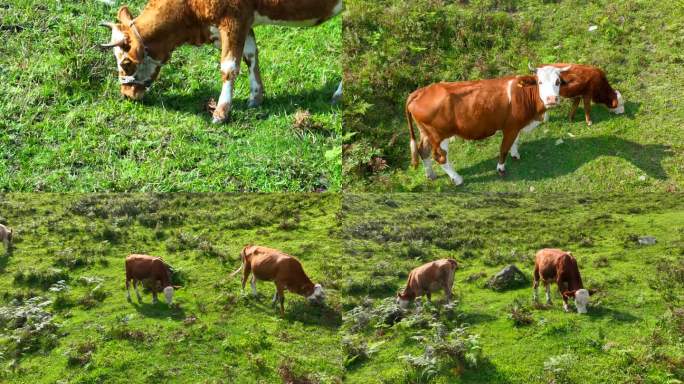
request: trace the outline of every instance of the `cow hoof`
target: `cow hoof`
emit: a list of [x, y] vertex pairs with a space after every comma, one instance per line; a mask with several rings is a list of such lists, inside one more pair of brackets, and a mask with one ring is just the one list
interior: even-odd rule
[[511, 155], [511, 158], [518, 161], [520, 160], [520, 156], [519, 154], [517, 155]]
[[437, 177], [438, 176], [434, 173], [430, 173], [426, 175], [427, 178], [432, 181], [433, 179], [434, 181]]
[[587, 125], [590, 126], [592, 125], [592, 121], [587, 121]]
[[256, 108], [262, 105], [262, 100], [260, 99], [250, 99], [248, 103], [248, 108]]
[[460, 177], [456, 179], [452, 179], [453, 182], [455, 186], [459, 186], [463, 184], [464, 181], [462, 177]]
[[506, 173], [506, 171], [504, 170], [497, 170], [499, 176], [501, 177], [505, 177]]
[[214, 116], [212, 118], [212, 124], [220, 124], [224, 122], [225, 120], [225, 118], [221, 118]]

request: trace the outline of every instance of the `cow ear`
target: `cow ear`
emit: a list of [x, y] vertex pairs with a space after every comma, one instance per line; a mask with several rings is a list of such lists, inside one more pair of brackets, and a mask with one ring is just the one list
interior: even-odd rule
[[574, 298], [575, 296], [576, 291], [572, 290], [574, 291], [564, 291], [562, 294], [563, 297], [566, 298]]
[[118, 14], [118, 19], [121, 23], [125, 25], [129, 25], [132, 21], [133, 17], [130, 11], [127, 6], [123, 6], [119, 9]]
[[588, 292], [590, 296], [591, 296], [598, 292], [598, 290], [596, 289], [589, 289]]

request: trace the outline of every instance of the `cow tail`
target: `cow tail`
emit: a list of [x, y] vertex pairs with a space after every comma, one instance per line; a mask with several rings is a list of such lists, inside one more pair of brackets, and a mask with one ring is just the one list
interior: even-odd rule
[[408, 108], [410, 103], [414, 100], [416, 96], [416, 92], [409, 94], [406, 102], [405, 109], [405, 115], [407, 120], [409, 131], [410, 138], [411, 158], [412, 167], [416, 168], [418, 165], [418, 150], [414, 130], [413, 118]]
[[241, 263], [240, 267], [229, 275], [229, 278], [231, 278], [238, 274], [244, 267], [244, 266], [246, 262], [246, 256], [245, 249], [248, 247], [244, 247], [240, 254], [241, 262]]

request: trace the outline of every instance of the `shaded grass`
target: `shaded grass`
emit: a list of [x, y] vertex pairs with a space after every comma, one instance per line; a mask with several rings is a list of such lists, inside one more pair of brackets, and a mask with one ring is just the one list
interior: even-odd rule
[[[433, 194], [416, 194], [346, 194], [343, 199], [344, 251], [341, 263], [348, 278], [358, 288], [348, 293], [348, 307], [366, 305], [381, 266], [383, 283], [388, 286], [379, 297], [393, 296], [405, 284], [406, 272], [428, 260], [450, 257], [459, 261], [454, 289], [458, 322], [431, 320], [450, 329], [467, 323], [469, 333], [478, 335], [483, 357], [479, 366], [470, 368], [454, 363], [441, 365], [432, 383], [502, 383], [561, 382], [584, 383], [641, 381], [659, 383], [682, 378], [681, 336], [678, 316], [684, 295], [684, 282], [679, 275], [684, 254], [684, 209], [679, 194], [600, 195]], [[486, 281], [509, 263], [515, 263], [524, 273], [532, 275], [534, 253], [542, 247], [558, 247], [572, 251], [578, 259], [585, 286], [598, 290], [591, 300], [588, 316], [562, 312], [562, 297], [552, 285], [553, 305], [533, 304], [531, 284], [500, 293], [486, 287]], [[399, 356], [423, 354], [425, 332], [418, 327], [404, 324], [405, 320], [392, 326], [376, 327], [356, 338], [354, 345], [383, 345], [378, 350], [351, 365], [346, 378], [349, 383], [397, 383], [420, 382], [414, 379], [416, 372]], [[421, 243], [421, 257], [406, 258], [406, 245]], [[658, 243], [650, 246], [639, 245], [634, 236], [654, 235]], [[469, 244], [462, 247], [441, 247], [449, 239], [469, 239]], [[432, 297], [440, 309], [444, 299], [441, 293]], [[386, 305], [375, 300], [370, 306], [377, 309]], [[412, 316], [419, 309], [413, 306], [405, 316]], [[380, 203], [392, 200], [393, 209]], [[442, 307], [441, 314], [451, 311]]]
[[[438, 180], [429, 182], [422, 171], [410, 168], [408, 131], [404, 115], [405, 99], [411, 91], [434, 82], [489, 78], [528, 72], [527, 65], [554, 62], [585, 63], [605, 69], [611, 84], [625, 96], [625, 115], [612, 115], [600, 104], [592, 108], [593, 126], [586, 127], [581, 107], [572, 123], [567, 118], [571, 103], [567, 101], [550, 113], [551, 120], [521, 138], [521, 162], [508, 159], [506, 178], [498, 178], [495, 169], [502, 134], [478, 142], [456, 139], [451, 142], [449, 155], [454, 168], [465, 177], [464, 191], [535, 191], [554, 192], [619, 191], [662, 191], [681, 190], [684, 136], [679, 128], [684, 121], [684, 109], [678, 106], [673, 95], [684, 85], [684, 78], [680, 70], [684, 40], [677, 32], [683, 28], [681, 9], [672, 9], [671, 4], [645, 1], [620, 2], [596, 1], [572, 1], [554, 2], [481, 0], [465, 2], [419, 0], [408, 3], [391, 0], [371, 3], [353, 0], [349, 4], [344, 28], [345, 56], [344, 69], [349, 91], [344, 113], [345, 145], [344, 158], [345, 188], [354, 191], [455, 191], [451, 181], [436, 165]], [[587, 32], [590, 25], [599, 26], [595, 32]]]
[[[241, 293], [239, 276], [228, 280], [228, 274], [239, 267], [239, 251], [248, 243], [266, 244], [297, 256], [314, 282], [325, 280], [324, 266], [331, 259], [338, 259], [340, 250], [338, 213], [341, 199], [335, 194], [103, 194], [99, 195], [13, 194], [0, 197], [0, 211], [16, 230], [18, 242], [0, 278], [0, 307], [35, 296], [44, 296], [57, 303], [47, 307], [58, 327], [43, 339], [27, 338], [25, 350], [14, 353], [10, 332], [0, 324], [0, 381], [20, 383], [66, 381], [73, 382], [187, 382], [200, 380], [216, 382], [229, 378], [236, 382], [279, 382], [286, 368], [295, 377], [308, 377], [314, 382], [329, 383], [341, 381], [343, 369], [337, 329], [341, 323], [340, 297], [334, 287], [326, 285], [327, 306], [313, 306], [297, 295], [286, 294], [284, 319], [269, 303], [275, 289], [273, 283], [258, 283], [259, 299]], [[172, 309], [162, 302], [153, 305], [151, 294], [143, 291], [143, 303], [126, 301], [124, 278], [124, 257], [133, 252], [161, 256], [182, 274], [183, 286], [177, 290]], [[60, 273], [69, 288], [56, 293], [46, 289], [53, 282], [55, 274], [36, 273], [36, 285], [14, 280], [19, 271], [51, 271], [61, 256], [56, 250], [67, 248], [78, 254], [97, 247], [106, 263], [86, 263], [74, 269], [62, 269]], [[104, 228], [118, 232], [116, 242], [103, 242], [93, 236]], [[298, 216], [298, 227], [284, 232], [278, 228], [280, 221]], [[182, 236], [202, 241], [186, 243], [182, 248], [171, 248]], [[209, 242], [217, 253], [207, 253], [203, 242]]]
[[[97, 25], [101, 20], [115, 20], [116, 9], [98, 1], [60, 3], [23, 0], [12, 2], [0, 10], [4, 24], [16, 24], [25, 27], [21, 32], [1, 32], [4, 43], [0, 49], [0, 128], [5, 133], [0, 140], [0, 157], [6, 165], [0, 168], [0, 190], [23, 191], [288, 191], [337, 190], [342, 182], [339, 156], [341, 120], [339, 107], [331, 106], [330, 99], [340, 79], [340, 17], [315, 28], [258, 27], [255, 31], [260, 50], [260, 60], [266, 93], [264, 105], [256, 110], [246, 108], [249, 88], [245, 67], [236, 84], [234, 109], [227, 125], [213, 125], [205, 106], [210, 98], [218, 98], [221, 84], [218, 68], [219, 51], [212, 46], [194, 47], [185, 46], [177, 49], [142, 103], [121, 100], [112, 52], [98, 49], [98, 44], [109, 40], [109, 33]], [[297, 130], [292, 127], [297, 110], [308, 110], [316, 124], [316, 129]], [[146, 1], [137, 0], [129, 3], [134, 13], [138, 13]]]

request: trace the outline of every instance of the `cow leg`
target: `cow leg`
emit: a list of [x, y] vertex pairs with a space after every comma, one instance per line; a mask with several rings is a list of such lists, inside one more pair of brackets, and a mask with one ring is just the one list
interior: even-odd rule
[[131, 302], [130, 287], [130, 280], [128, 279], [126, 279], [127, 301], [130, 302]]
[[281, 317], [284, 317], [284, 295], [285, 287], [278, 284], [276, 284], [276, 295], [278, 296], [280, 304], [280, 309]]
[[142, 303], [142, 299], [137, 287], [138, 286], [138, 282], [137, 280], [133, 280], [133, 284], [134, 290], [136, 294], [138, 302], [138, 303]]
[[585, 119], [587, 125], [590, 126], [592, 125], [592, 122], [590, 114], [591, 110], [591, 98], [584, 95], [583, 99], [584, 103], [584, 107]]
[[272, 301], [272, 304], [274, 307], [278, 298], [278, 293], [276, 289], [276, 293], [275, 291]]
[[153, 287], [152, 294], [153, 298], [152, 303], [155, 304], [158, 302], [156, 287], [154, 289]]
[[429, 290], [428, 289], [425, 293], [426, 297], [428, 302], [431, 302], [431, 291]]
[[521, 134], [520, 132], [519, 132], [514, 141], [511, 147], [510, 153], [512, 158], [516, 160], [520, 160], [520, 155], [518, 151], [519, 142]]
[[251, 265], [249, 262], [245, 261], [244, 262], [243, 268], [242, 287], [242, 292], [244, 292], [244, 287], [245, 289], [246, 282], [250, 274], [251, 270]]
[[221, 93], [215, 109], [213, 113], [213, 123], [221, 123], [226, 120], [231, 109], [233, 96], [234, 82], [239, 73], [240, 65], [240, 58], [242, 55], [249, 29], [246, 23], [238, 18], [227, 17], [223, 20], [219, 26], [219, 31], [222, 49], [220, 64], [223, 84]]
[[539, 274], [539, 270], [537, 266], [536, 265], [534, 270], [533, 277], [533, 298], [535, 302], [538, 302], [538, 289], [540, 277]]
[[423, 163], [424, 168], [427, 179], [433, 180], [437, 177], [434, 171], [432, 166], [431, 149], [431, 145], [429, 140], [426, 135], [421, 130], [421, 134], [418, 151], [420, 157]]
[[342, 82], [341, 80], [338, 86], [338, 87], [333, 95], [331, 102], [332, 104], [336, 104], [341, 100], [342, 96]]
[[250, 283], [252, 291], [253, 296], [257, 297], [258, 293], [257, 294], [256, 283], [256, 278], [253, 274]]
[[504, 176], [506, 171], [505, 170], [505, 162], [509, 151], [519, 132], [507, 130], [504, 130], [502, 144], [501, 142], [500, 153], [499, 158], [497, 166], [497, 171], [500, 176]]
[[552, 304], [551, 298], [550, 285], [551, 284], [545, 284], [546, 296], [546, 303], [548, 304]]
[[263, 91], [264, 89], [260, 73], [258, 57], [258, 50], [253, 29], [250, 29], [245, 42], [243, 53], [243, 58], [249, 70], [250, 88], [250, 95], [248, 107], [256, 107], [262, 104], [263, 98]]
[[573, 99], [573, 102], [570, 113], [569, 114], [569, 120], [572, 122], [574, 118], [576, 111], [580, 102], [580, 97], [577, 97]]
[[441, 141], [440, 147], [445, 154], [444, 159], [443, 157], [444, 162], [440, 164], [444, 170], [452, 180], [457, 187], [463, 183], [463, 178], [453, 169], [449, 160], [448, 153], [448, 148], [449, 140], [448, 138]]

